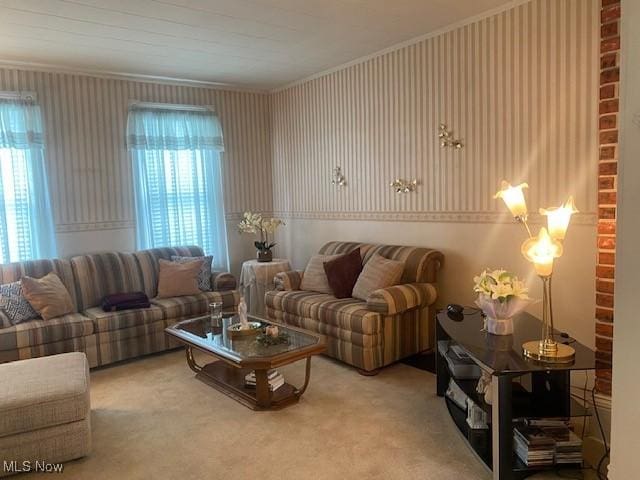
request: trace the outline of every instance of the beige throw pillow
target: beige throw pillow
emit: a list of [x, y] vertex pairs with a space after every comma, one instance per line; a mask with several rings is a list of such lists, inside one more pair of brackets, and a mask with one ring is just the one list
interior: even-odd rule
[[164, 298], [191, 295], [196, 295], [201, 293], [198, 283], [198, 277], [204, 260], [200, 259], [183, 263], [174, 262], [161, 259], [159, 261], [159, 276], [157, 298]]
[[76, 309], [69, 293], [60, 279], [55, 273], [52, 272], [39, 279], [26, 276], [21, 279], [23, 294], [26, 299], [44, 320], [47, 320], [71, 313], [75, 313]]
[[319, 255], [319, 254], [311, 257], [304, 272], [301, 284], [300, 289], [306, 291], [311, 291], [329, 294], [334, 294], [329, 284], [327, 276], [324, 269], [324, 263], [332, 260], [341, 256], [342, 255]]
[[401, 280], [404, 269], [404, 262], [387, 259], [375, 253], [368, 262], [364, 266], [353, 289], [352, 297], [366, 301], [369, 295], [376, 290], [389, 287], [398, 284]]

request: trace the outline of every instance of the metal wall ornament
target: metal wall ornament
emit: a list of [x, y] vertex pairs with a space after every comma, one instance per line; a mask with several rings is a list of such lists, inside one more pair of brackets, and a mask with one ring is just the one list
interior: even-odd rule
[[460, 139], [454, 139], [452, 132], [448, 128], [446, 124], [443, 123], [439, 125], [438, 137], [440, 140], [440, 145], [442, 149], [448, 147], [456, 149], [460, 149], [464, 146]]
[[401, 179], [397, 178], [389, 184], [394, 189], [397, 194], [405, 194], [413, 192], [416, 190], [418, 183], [417, 179], [409, 180]]
[[346, 180], [344, 174], [343, 174], [340, 166], [336, 166], [333, 170], [333, 178], [332, 176], [331, 184], [338, 187], [343, 187], [347, 185]]

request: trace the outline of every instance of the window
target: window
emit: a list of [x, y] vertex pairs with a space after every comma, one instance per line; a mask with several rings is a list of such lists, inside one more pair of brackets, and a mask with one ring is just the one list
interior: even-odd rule
[[215, 268], [227, 268], [227, 243], [222, 192], [221, 167], [222, 135], [218, 120], [212, 112], [202, 109], [191, 109], [185, 110], [163, 107], [134, 106], [130, 109], [127, 130], [127, 140], [133, 163], [136, 216], [136, 240], [138, 249], [183, 245], [200, 245], [207, 254], [213, 255]]
[[18, 94], [11, 97], [0, 96], [0, 262], [4, 263], [43, 258], [51, 258], [56, 256], [56, 242], [49, 197], [44, 159], [44, 149], [40, 108], [30, 99], [22, 99]]

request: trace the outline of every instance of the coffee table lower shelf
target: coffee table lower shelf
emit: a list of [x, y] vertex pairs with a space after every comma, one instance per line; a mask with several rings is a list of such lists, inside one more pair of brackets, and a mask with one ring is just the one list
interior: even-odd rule
[[308, 385], [310, 376], [310, 363], [311, 357], [306, 357], [306, 364], [305, 381], [302, 387], [298, 388], [287, 382], [275, 391], [270, 391], [268, 386], [267, 375], [268, 370], [255, 369], [257, 385], [253, 388], [245, 386], [245, 376], [254, 370], [235, 367], [221, 360], [214, 361], [203, 366], [196, 365], [189, 347], [186, 348], [187, 361], [192, 370], [197, 373], [196, 378], [253, 410], [278, 410], [298, 402]]

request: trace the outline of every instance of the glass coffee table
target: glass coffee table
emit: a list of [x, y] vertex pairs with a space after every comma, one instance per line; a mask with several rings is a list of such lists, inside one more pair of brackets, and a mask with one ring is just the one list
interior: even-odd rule
[[[262, 326], [277, 325], [279, 332], [286, 334], [287, 342], [274, 345], [269, 345], [258, 342], [256, 334], [232, 338], [227, 328], [231, 324], [237, 321], [234, 315], [226, 315], [222, 320], [222, 326], [213, 326], [209, 315], [201, 317], [185, 320], [165, 329], [167, 335], [185, 346], [187, 363], [199, 379], [246, 406], [255, 410], [279, 409], [297, 402], [307, 388], [310, 377], [311, 356], [325, 352], [326, 348], [326, 341], [323, 335], [265, 320], [261, 318], [249, 315], [248, 320], [252, 322], [260, 322]], [[306, 360], [305, 383], [299, 388], [287, 383], [273, 391], [269, 388], [268, 371], [303, 359]], [[217, 360], [202, 366], [197, 364], [193, 355], [195, 349], [213, 357]], [[256, 387], [245, 386], [245, 376], [253, 371], [255, 372]]]

